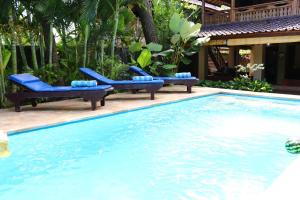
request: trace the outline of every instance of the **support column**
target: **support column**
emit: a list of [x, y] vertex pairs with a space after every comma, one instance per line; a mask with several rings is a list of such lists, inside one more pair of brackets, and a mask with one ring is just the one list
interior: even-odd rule
[[236, 19], [235, 14], [235, 0], [231, 0], [231, 8], [230, 12], [231, 10], [230, 15], [231, 22], [234, 22], [236, 20], [235, 17]]
[[200, 47], [199, 55], [198, 68], [198, 78], [201, 80], [205, 80], [208, 73], [208, 58], [207, 47], [205, 46], [201, 46], [203, 47]]
[[206, 4], [206, 0], [202, 0], [202, 13], [201, 11], [202, 15], [202, 19], [201, 17], [202, 23], [203, 26], [205, 23], [205, 14]]
[[277, 84], [283, 84], [283, 82], [285, 78], [285, 73], [286, 57], [287, 45], [285, 44], [280, 44], [279, 46], [279, 50], [278, 55], [279, 55], [277, 59], [278, 59], [277, 77]]
[[264, 57], [265, 59], [265, 46], [261, 44], [257, 45], [254, 45], [252, 48], [251, 54], [251, 58], [250, 63], [253, 64], [263, 64], [265, 60]]
[[[265, 60], [265, 45], [259, 44], [261, 45], [254, 45], [252, 48], [251, 54], [251, 58], [250, 63], [253, 64], [264, 64]], [[258, 70], [254, 72], [250, 72], [250, 75], [252, 75], [255, 81], [256, 80], [263, 80], [264, 78], [264, 70]]]
[[230, 47], [229, 48], [228, 63], [228, 67], [230, 68], [234, 68], [235, 64], [235, 47], [232, 46]]

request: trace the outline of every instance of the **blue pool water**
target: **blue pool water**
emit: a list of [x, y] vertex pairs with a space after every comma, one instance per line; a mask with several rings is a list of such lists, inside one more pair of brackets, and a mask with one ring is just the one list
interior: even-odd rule
[[11, 157], [4, 159], [0, 159], [0, 200], [164, 200], [234, 200], [253, 199], [265, 191], [280, 174], [292, 163], [296, 156], [289, 154], [285, 151], [284, 145], [287, 138], [300, 135], [300, 102], [229, 95], [220, 94], [119, 114], [26, 132], [10, 136]]

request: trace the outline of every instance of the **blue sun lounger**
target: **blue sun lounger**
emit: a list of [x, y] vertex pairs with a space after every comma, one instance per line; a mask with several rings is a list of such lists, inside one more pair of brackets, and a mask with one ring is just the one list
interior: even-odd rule
[[163, 87], [164, 81], [162, 80], [142, 81], [133, 81], [129, 80], [117, 81], [109, 79], [89, 68], [82, 67], [81, 69], [80, 67], [80, 71], [88, 77], [95, 80], [100, 84], [107, 84], [111, 85], [116, 89], [133, 90], [131, 91], [145, 90], [151, 94], [151, 100], [154, 100], [154, 96], [156, 91]]
[[[184, 78], [170, 77], [153, 77], [155, 81], [156, 80], [163, 80], [165, 84], [170, 84], [183, 85], [187, 86], [187, 92], [190, 93], [192, 92], [192, 86], [193, 86], [199, 82], [199, 81], [200, 80], [195, 77]], [[130, 66], [129, 68], [129, 72], [130, 71], [141, 76], [152, 76], [140, 68], [136, 66]]]
[[105, 102], [105, 97], [109, 91], [113, 90], [113, 87], [110, 85], [104, 85], [92, 87], [82, 87], [60, 86], [52, 86], [42, 81], [37, 77], [30, 74], [15, 74], [9, 76], [9, 80], [20, 87], [20, 91], [6, 95], [9, 100], [14, 103], [16, 113], [21, 111], [20, 105], [26, 100], [31, 100], [32, 106], [35, 107], [37, 106], [35, 99], [39, 98], [62, 97], [81, 97], [87, 100], [91, 101], [92, 110], [96, 110], [97, 101], [101, 101], [101, 105], [104, 106]]

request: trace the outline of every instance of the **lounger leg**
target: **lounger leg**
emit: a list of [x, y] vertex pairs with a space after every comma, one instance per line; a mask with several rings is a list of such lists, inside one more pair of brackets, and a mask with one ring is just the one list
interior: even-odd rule
[[91, 99], [91, 107], [93, 111], [96, 110], [97, 102], [95, 99]]
[[105, 106], [105, 96], [101, 101], [101, 106]]
[[21, 112], [21, 110], [20, 103], [15, 103], [15, 112]]
[[188, 93], [192, 93], [192, 86], [187, 86], [187, 91]]
[[37, 102], [34, 100], [33, 99], [31, 103], [32, 107], [37, 107]]
[[155, 98], [155, 92], [151, 92], [151, 100], [154, 100]]

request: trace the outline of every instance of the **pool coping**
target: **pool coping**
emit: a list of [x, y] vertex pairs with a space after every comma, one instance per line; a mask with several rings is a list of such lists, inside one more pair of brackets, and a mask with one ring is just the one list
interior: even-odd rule
[[131, 109], [123, 109], [116, 111], [111, 112], [109, 113], [101, 114], [93, 116], [87, 116], [81, 117], [77, 119], [65, 120], [58, 122], [50, 123], [43, 125], [29, 127], [16, 129], [17, 130], [10, 130], [6, 132], [8, 136], [20, 134], [31, 131], [36, 130], [54, 127], [54, 126], [58, 126], [67, 124], [78, 123], [76, 122], [91, 120], [100, 118], [107, 117], [119, 114], [131, 112], [150, 108], [158, 106], [162, 106], [164, 105], [182, 102], [203, 97], [211, 96], [219, 94], [223, 94], [221, 92], [218, 92], [214, 93], [210, 93], [197, 96], [190, 97], [184, 98], [177, 100], [173, 100], [165, 102], [160, 103], [156, 103], [151, 105], [142, 106]]
[[[130, 112], [149, 108], [159, 106], [186, 101], [203, 97], [216, 95], [221, 94], [237, 95], [253, 97], [257, 97], [274, 99], [285, 100], [295, 100], [300, 101], [300, 95], [293, 95], [270, 93], [260, 93], [254, 92], [233, 90], [213, 88], [204, 88], [210, 91], [204, 94], [198, 94], [194, 96], [181, 98], [176, 100], [172, 100], [160, 103], [155, 103], [151, 105], [142, 106], [138, 106], [133, 109], [122, 109], [108, 113], [103, 114], [99, 114], [95, 116], [85, 116], [74, 119], [69, 120], [65, 120], [58, 122], [53, 123], [49, 123], [45, 125], [29, 127], [21, 129], [14, 130], [10, 130], [7, 132], [8, 136], [29, 132], [33, 130], [37, 130], [67, 124], [76, 123], [76, 122], [89, 120]], [[287, 198], [291, 198], [295, 199], [299, 196], [297, 185], [297, 183], [300, 177], [300, 173], [298, 169], [300, 168], [300, 157], [298, 156], [280, 175], [272, 184], [258, 199], [264, 200], [268, 199], [277, 200], [286, 200]]]

